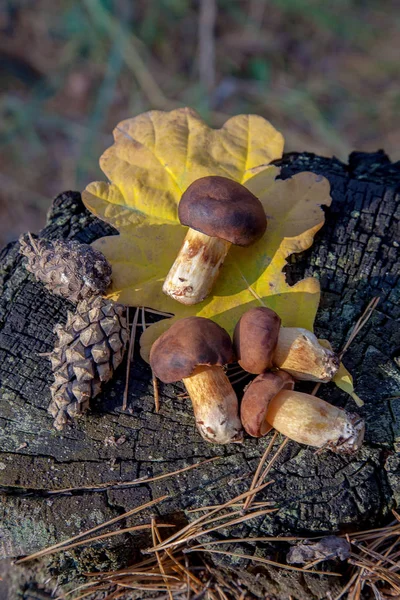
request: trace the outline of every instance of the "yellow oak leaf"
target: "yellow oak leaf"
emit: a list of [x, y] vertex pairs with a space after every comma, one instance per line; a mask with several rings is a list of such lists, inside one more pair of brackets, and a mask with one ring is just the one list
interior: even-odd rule
[[347, 393], [351, 396], [358, 407], [364, 406], [363, 400], [354, 392], [353, 378], [350, 373], [341, 362], [339, 368], [332, 381], [341, 389]]
[[266, 167], [273, 160], [281, 158], [284, 144], [283, 136], [266, 120], [256, 115], [241, 115], [230, 118], [221, 129], [216, 130], [208, 127], [193, 109], [183, 108], [169, 112], [151, 111], [119, 123], [114, 131], [115, 142], [101, 157], [100, 166], [111, 183], [95, 182], [88, 185], [81, 197], [89, 210], [118, 229], [135, 226], [144, 222], [178, 223], [177, 210], [181, 195], [192, 182], [201, 177], [209, 175], [219, 175], [244, 183], [257, 172]]
[[[353, 377], [343, 364], [344, 363], [340, 362], [339, 368], [332, 380], [337, 386], [351, 396], [358, 407], [362, 407], [364, 404], [363, 400], [355, 393], [354, 388], [353, 381]], [[329, 341], [324, 339], [320, 339], [319, 342], [321, 345], [332, 350], [332, 347]]]
[[[312, 245], [315, 233], [322, 227], [324, 220], [322, 205], [328, 206], [331, 200], [328, 180], [306, 171], [286, 180], [275, 180], [280, 170], [268, 163], [282, 155], [283, 137], [262, 117], [240, 115], [232, 118], [219, 130], [211, 129], [203, 123], [198, 115], [189, 109], [180, 109], [167, 113], [153, 111], [119, 124], [114, 133], [115, 143], [101, 158], [100, 164], [111, 183], [91, 183], [83, 193], [84, 202], [90, 210], [119, 229], [120, 235], [98, 239], [94, 245], [105, 254], [113, 268], [113, 283], [107, 296], [130, 306], [144, 306], [174, 314], [174, 319], [194, 315], [211, 318], [232, 333], [237, 321], [246, 310], [261, 303], [275, 310], [281, 317], [284, 325], [312, 328], [320, 297], [319, 282], [314, 278], [307, 278], [290, 287], [282, 270], [291, 254], [305, 250]], [[186, 306], [163, 294], [162, 285], [188, 230], [178, 222], [177, 207], [182, 193], [195, 179], [206, 175], [222, 175], [242, 183], [258, 197], [264, 206], [268, 221], [267, 231], [263, 237], [249, 248], [231, 246], [210, 296], [197, 305]], [[151, 343], [173, 320], [156, 324], [147, 329], [142, 339], [142, 353], [145, 358]]]

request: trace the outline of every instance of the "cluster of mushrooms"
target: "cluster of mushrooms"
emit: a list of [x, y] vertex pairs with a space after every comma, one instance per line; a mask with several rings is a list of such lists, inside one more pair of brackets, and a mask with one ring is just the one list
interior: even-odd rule
[[[197, 426], [204, 440], [220, 444], [243, 442], [243, 429], [254, 438], [264, 436], [273, 428], [297, 442], [320, 448], [328, 448], [339, 453], [354, 453], [360, 448], [364, 434], [364, 422], [358, 415], [349, 413], [330, 404], [317, 397], [293, 390], [296, 380], [323, 382], [330, 381], [339, 368], [339, 360], [333, 351], [321, 345], [313, 333], [303, 328], [282, 327], [280, 317], [268, 307], [260, 306], [249, 310], [243, 314], [236, 326], [232, 340], [226, 331], [211, 320], [199, 317], [188, 317], [175, 322], [151, 347], [150, 364], [155, 375], [166, 384], [182, 380], [192, 401]], [[163, 291], [182, 304], [195, 304], [204, 300], [210, 292], [231, 244], [247, 246], [261, 238], [266, 231], [267, 221], [262, 204], [250, 191], [240, 184], [224, 177], [209, 176], [196, 180], [183, 194], [178, 210], [180, 221], [189, 229], [178, 255], [164, 282]], [[246, 371], [257, 376], [245, 389], [240, 408], [236, 394], [225, 372], [225, 366], [235, 361]]]

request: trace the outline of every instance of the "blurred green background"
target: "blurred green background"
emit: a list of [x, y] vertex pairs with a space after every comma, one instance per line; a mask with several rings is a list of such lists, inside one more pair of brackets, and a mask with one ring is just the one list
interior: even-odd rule
[[400, 159], [400, 139], [399, 108], [400, 6], [395, 0], [191, 0], [1, 0], [0, 11], [0, 246], [17, 237], [20, 232], [42, 228], [51, 198], [66, 189], [82, 189], [88, 182], [102, 177], [97, 158], [112, 141], [111, 130], [122, 119], [153, 108], [166, 110], [185, 105], [195, 108], [212, 125], [218, 127], [231, 115], [251, 112], [265, 116], [285, 135], [287, 151], [309, 151], [346, 160], [349, 151], [385, 149], [393, 161]]

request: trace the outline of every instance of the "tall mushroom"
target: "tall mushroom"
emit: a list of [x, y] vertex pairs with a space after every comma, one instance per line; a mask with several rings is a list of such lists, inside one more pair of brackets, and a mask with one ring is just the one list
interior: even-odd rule
[[166, 384], [182, 380], [192, 401], [197, 426], [203, 438], [210, 442], [224, 444], [243, 441], [242, 425], [239, 418], [238, 399], [223, 369], [224, 365], [233, 361], [233, 350], [231, 340], [227, 332], [211, 320], [199, 317], [188, 317], [175, 322], [152, 346], [150, 354], [150, 364], [155, 375]]
[[221, 266], [231, 245], [249, 246], [261, 238], [267, 227], [266, 216], [262, 204], [249, 190], [239, 183], [228, 178], [217, 176], [207, 176], [194, 181], [183, 194], [178, 209], [178, 215], [181, 223], [189, 228], [179, 253], [166, 278], [163, 287], [163, 292], [183, 304], [190, 305], [198, 303], [205, 299], [210, 292], [219, 272]]
[[354, 413], [349, 413], [326, 402], [320, 398], [293, 390], [293, 381], [289, 374], [279, 371], [275, 373], [264, 373], [255, 378], [245, 391], [241, 405], [241, 417], [244, 428], [251, 436], [260, 437], [268, 433], [272, 427], [289, 438], [300, 443], [320, 448], [328, 448], [339, 454], [350, 454], [358, 451], [363, 441], [365, 426], [360, 416]]
[[266, 307], [256, 307], [247, 311], [241, 318], [235, 328], [233, 339], [234, 346], [238, 361], [244, 370], [254, 374], [259, 374], [275, 366], [289, 373], [296, 379], [323, 382], [330, 381], [339, 368], [339, 359], [335, 353], [319, 344], [318, 340], [313, 333], [303, 328], [285, 327], [280, 326], [281, 321], [278, 315], [272, 310]]

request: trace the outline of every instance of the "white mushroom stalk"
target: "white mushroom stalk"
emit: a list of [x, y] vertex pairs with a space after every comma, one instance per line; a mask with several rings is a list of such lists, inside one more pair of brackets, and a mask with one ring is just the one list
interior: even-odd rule
[[281, 390], [269, 403], [265, 421], [278, 431], [289, 438], [300, 443], [319, 448], [328, 448], [337, 453], [346, 454], [355, 453], [361, 447], [365, 429], [364, 422], [358, 415], [347, 412], [330, 404], [319, 398], [311, 395], [291, 390]]
[[228, 241], [215, 237], [211, 237], [193, 229], [189, 228], [181, 248], [166, 278], [162, 289], [164, 293], [183, 304], [190, 305], [199, 303], [208, 296], [219, 274], [220, 268], [223, 263], [231, 245]]
[[218, 444], [239, 443], [243, 441], [243, 435], [242, 426], [238, 414], [238, 401], [235, 393], [223, 369], [218, 366], [198, 366], [190, 377], [183, 378], [183, 382], [191, 399], [197, 427], [203, 438], [209, 442]]

